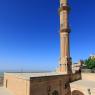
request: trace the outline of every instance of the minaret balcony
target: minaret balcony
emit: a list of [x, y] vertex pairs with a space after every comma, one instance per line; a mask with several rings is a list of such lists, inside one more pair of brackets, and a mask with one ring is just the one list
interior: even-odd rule
[[61, 34], [63, 32], [67, 32], [68, 33], [72, 30], [69, 28], [65, 29], [60, 29]]
[[70, 7], [67, 5], [63, 6], [62, 5], [59, 9], [59, 12], [66, 10], [64, 11], [70, 11]]

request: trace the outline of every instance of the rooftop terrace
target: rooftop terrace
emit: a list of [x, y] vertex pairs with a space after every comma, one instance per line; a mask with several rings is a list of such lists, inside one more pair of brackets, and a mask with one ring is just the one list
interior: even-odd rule
[[39, 73], [14, 73], [10, 72], [12, 73], [3, 73], [9, 75], [13, 75], [19, 78], [25, 79], [29, 79], [35, 77], [39, 77], [52, 76], [62, 75], [66, 75], [66, 73], [62, 74], [64, 73], [51, 72]]

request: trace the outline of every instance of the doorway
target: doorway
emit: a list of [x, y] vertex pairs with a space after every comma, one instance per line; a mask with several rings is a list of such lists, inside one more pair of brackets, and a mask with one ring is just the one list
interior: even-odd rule
[[58, 91], [55, 90], [52, 94], [53, 95], [59, 95]]

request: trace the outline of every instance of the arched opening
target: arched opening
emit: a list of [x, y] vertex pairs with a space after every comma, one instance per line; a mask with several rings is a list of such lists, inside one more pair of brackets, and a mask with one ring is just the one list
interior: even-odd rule
[[73, 92], [72, 90], [72, 95], [84, 95], [84, 93], [78, 90], [74, 90]]
[[55, 90], [52, 94], [53, 95], [59, 95], [58, 91]]

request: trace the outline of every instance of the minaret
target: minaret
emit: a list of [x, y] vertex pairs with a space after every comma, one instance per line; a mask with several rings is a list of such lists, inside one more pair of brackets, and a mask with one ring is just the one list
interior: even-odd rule
[[62, 73], [67, 73], [68, 74], [72, 73], [72, 69], [71, 65], [72, 61], [71, 63], [70, 50], [70, 40], [69, 42], [70, 39], [69, 38], [70, 30], [68, 18], [68, 15], [70, 8], [68, 4], [67, 0], [60, 0], [60, 6], [59, 10], [60, 18], [60, 48], [61, 48], [60, 52], [61, 50], [60, 55], [60, 65], [58, 71]]

